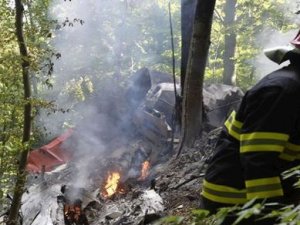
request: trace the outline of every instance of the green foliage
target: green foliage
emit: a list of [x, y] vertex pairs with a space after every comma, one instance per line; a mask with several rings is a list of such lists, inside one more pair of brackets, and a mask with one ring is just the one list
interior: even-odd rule
[[73, 79], [67, 82], [66, 84], [65, 91], [69, 96], [71, 101], [73, 100], [70, 98], [74, 98], [73, 101], [84, 101], [88, 95], [89, 96], [93, 91], [93, 84], [89, 78], [87, 77], [81, 77], [77, 80]]
[[11, 183], [13, 175], [16, 175], [16, 155], [18, 152], [18, 147], [20, 142], [21, 130], [18, 128], [22, 126], [22, 98], [21, 100], [22, 92], [22, 83], [19, 76], [20, 72], [20, 68], [19, 65], [20, 59], [18, 55], [18, 48], [15, 36], [14, 23], [14, 12], [13, 10], [6, 1], [1, 1], [0, 12], [6, 19], [0, 21], [1, 32], [0, 43], [0, 100], [1, 98], [0, 110], [0, 187], [1, 191], [0, 196], [0, 204], [1, 206], [3, 196], [10, 187], [9, 183]]
[[[291, 21], [294, 14], [288, 7], [287, 1], [283, 0], [277, 0], [273, 1], [269, 0], [263, 2], [247, 0], [237, 0], [235, 24], [232, 25], [237, 36], [236, 50], [234, 59], [235, 63], [235, 67], [236, 85], [245, 90], [257, 82], [256, 77], [261, 77], [266, 74], [259, 74], [255, 67], [256, 66], [254, 61], [257, 55], [261, 53], [264, 46], [261, 46], [260, 39], [260, 34], [269, 30], [276, 30], [284, 32], [299, 27]], [[212, 32], [210, 53], [206, 76], [206, 82], [211, 83], [222, 82], [223, 66], [222, 56], [224, 51], [224, 37], [226, 33], [224, 25], [224, 5], [226, 0], [217, 1]]]
[[282, 173], [282, 176], [284, 180], [287, 179], [291, 178], [295, 179], [296, 177], [296, 182], [294, 184], [295, 190], [296, 188], [298, 192], [299, 191], [300, 185], [300, 165], [296, 166], [287, 170]]
[[160, 220], [160, 221], [155, 224], [156, 225], [178, 225], [183, 224], [184, 217], [178, 216], [167, 216], [169, 217], [165, 217]]
[[[268, 219], [272, 219], [272, 221], [276, 221], [276, 224], [283, 225], [298, 225], [300, 220], [300, 205], [288, 205], [280, 204], [276, 202], [267, 202], [264, 200], [260, 200], [254, 199], [242, 205], [237, 205], [229, 207], [220, 208], [216, 214], [211, 215], [205, 210], [192, 210], [193, 218], [193, 222], [188, 223], [194, 225], [219, 225], [224, 222], [225, 218], [230, 217], [234, 219], [233, 225], [237, 225], [243, 223], [244, 220], [251, 218], [251, 221], [258, 221]], [[176, 217], [167, 217], [160, 221], [176, 221]], [[183, 222], [185, 218], [181, 218]], [[169, 224], [167, 223], [159, 223], [162, 224]]]
[[215, 218], [209, 217], [208, 219], [208, 217], [210, 213], [209, 211], [202, 209], [196, 209], [192, 210], [192, 225], [206, 225], [206, 224], [208, 225], [213, 223], [214, 222], [213, 219]]
[[237, 215], [237, 219], [235, 221], [233, 225], [239, 224], [242, 221], [248, 219], [253, 216], [255, 215], [259, 215], [262, 211], [264, 207], [263, 206], [261, 203], [257, 203], [250, 207], [251, 208], [244, 207], [235, 215]]
[[[22, 143], [23, 113], [25, 101], [23, 99], [23, 84], [21, 66], [21, 59], [18, 45], [15, 34], [15, 14], [13, 1], [7, 1], [3, 0], [0, 4], [0, 14], [3, 16], [0, 22], [1, 31], [0, 36], [0, 125], [0, 190], [0, 211], [4, 205], [4, 197], [7, 192], [12, 189], [17, 171], [18, 161], [18, 156], [23, 147]], [[30, 72], [31, 76], [36, 78], [43, 73], [41, 69], [41, 64], [47, 58], [52, 57], [52, 52], [49, 46], [49, 32], [52, 22], [47, 19], [47, 13], [48, 1], [41, 0], [33, 1], [28, 0], [23, 2], [25, 6], [24, 33], [30, 56], [28, 60], [30, 61]], [[41, 101], [36, 101], [35, 99], [31, 99], [36, 107], [40, 106]]]
[[[265, 219], [265, 224], [274, 223], [275, 220], [277, 225], [299, 225], [300, 217], [300, 204], [285, 204], [276, 202], [270, 202], [270, 198], [267, 202], [267, 199], [253, 199], [242, 205], [237, 205], [230, 207], [226, 207], [218, 209], [217, 213], [211, 215], [208, 210], [201, 209], [191, 210], [192, 219], [184, 217], [174, 216], [170, 216], [162, 219], [159, 224], [180, 224], [203, 225], [219, 225], [223, 223], [225, 219], [229, 217], [233, 219], [232, 225], [236, 225], [241, 224], [246, 220], [248, 225], [250, 219], [254, 224], [256, 220], [257, 221], [264, 221]], [[300, 166], [297, 166], [288, 170], [283, 173], [283, 179], [294, 178], [298, 178], [298, 182], [295, 183], [295, 188], [299, 188]], [[296, 199], [288, 199], [296, 202], [299, 196], [295, 195], [294, 198]], [[185, 221], [190, 221], [188, 223]]]
[[201, 220], [209, 215], [209, 211], [207, 210], [199, 209], [195, 209], [197, 210], [192, 210], [192, 214], [195, 219], [195, 221], [200, 220]]
[[[98, 94], [104, 90], [103, 85], [108, 78], [115, 81], [115, 86], [122, 86], [129, 75], [143, 67], [164, 72], [172, 73], [172, 61], [171, 42], [168, 12], [168, 1], [158, 0], [147, 0], [140, 4], [135, 1], [124, 1], [116, 0], [95, 2], [91, 0], [84, 3], [93, 7], [85, 7], [84, 13], [75, 7], [74, 12], [70, 12], [66, 6], [70, 2], [53, 1], [60, 7], [53, 7], [49, 16], [58, 20], [58, 30], [52, 30], [53, 45], [60, 54], [59, 60], [53, 59], [54, 69], [51, 77], [39, 76], [37, 84], [40, 98], [48, 97], [46, 93], [49, 86], [54, 87], [51, 91], [51, 98], [56, 98], [56, 110], [50, 111], [51, 115], [63, 108], [71, 114], [80, 114], [79, 110], [80, 104], [94, 94]], [[180, 70], [180, 42], [181, 38], [180, 31], [180, 0], [171, 2], [175, 46], [176, 68], [177, 76]], [[78, 119], [68, 121], [72, 126], [77, 123]], [[71, 13], [75, 18], [67, 15]], [[70, 114], [68, 118], [75, 118]], [[73, 3], [78, 5], [78, 1]]]
[[286, 224], [293, 225], [298, 225], [300, 220], [300, 208], [299, 204], [298, 206], [289, 205], [289, 206], [284, 207], [279, 210], [275, 211], [274, 211], [270, 214], [266, 216], [271, 217], [276, 217], [280, 219], [280, 225], [288, 225]]
[[[141, 5], [139, 1], [122, 1], [118, 0], [104, 1], [102, 7], [93, 7], [93, 0], [87, 9], [92, 17], [88, 18], [93, 32], [93, 38], [88, 39], [89, 35], [79, 36], [80, 29], [86, 29], [88, 21], [81, 20], [80, 12], [75, 18], [68, 17], [59, 22], [52, 19], [49, 10], [52, 0], [24, 0], [25, 9], [24, 32], [29, 52], [30, 70], [34, 98], [31, 100], [34, 106], [34, 116], [38, 115], [43, 108], [48, 109], [47, 114], [59, 110], [65, 113], [71, 111], [76, 113], [75, 106], [86, 100], [95, 92], [102, 88], [107, 77], [113, 77], [117, 85], [121, 85], [128, 75], [142, 67], [146, 67], [164, 72], [172, 73], [172, 58], [168, 12], [168, 0], [145, 0]], [[22, 148], [23, 107], [25, 103], [23, 99], [23, 87], [19, 51], [15, 34], [15, 15], [13, 1], [7, 0], [0, 0], [1, 27], [0, 38], [0, 156], [0, 202], [11, 188], [16, 174], [18, 155]], [[262, 51], [255, 38], [267, 27], [278, 30], [285, 31], [295, 27], [288, 19], [284, 0], [267, 0], [262, 2], [247, 0], [238, 0], [236, 16], [237, 23], [233, 25], [237, 35], [237, 44], [235, 60], [236, 68], [237, 85], [245, 89], [254, 83], [257, 72], [253, 64], [253, 58]], [[222, 55], [224, 51], [224, 26], [223, 21], [224, 15], [223, 8], [226, 0], [219, 0], [216, 7], [206, 81], [216, 83], [222, 80], [223, 67]], [[180, 0], [170, 1], [173, 19], [176, 65], [176, 75], [180, 70], [181, 41], [180, 26]], [[46, 102], [44, 89], [62, 87], [53, 94], [56, 98], [65, 99], [68, 104], [65, 108], [59, 108], [55, 102]], [[32, 143], [35, 147], [45, 142], [44, 129], [35, 123]], [[203, 217], [208, 216], [206, 211], [197, 210], [193, 212], [194, 224], [200, 224]], [[68, 51], [61, 55], [52, 45], [56, 38], [60, 40], [60, 44]], [[217, 222], [222, 220], [227, 213], [231, 213], [230, 209], [223, 209], [217, 215]], [[182, 223], [182, 217], [174, 217], [164, 221], [170, 224]], [[256, 209], [245, 211], [239, 216], [244, 217], [260, 209], [257, 204]], [[57, 64], [69, 64], [64, 70], [53, 70]], [[74, 121], [69, 120], [62, 123], [72, 126]], [[287, 214], [295, 211], [295, 209], [285, 209]], [[80, 39], [75, 44], [71, 41], [74, 37]], [[298, 173], [295, 169], [292, 173]], [[88, 58], [89, 64], [85, 63]], [[67, 30], [71, 32], [62, 32]]]
[[[293, 167], [288, 170], [284, 171], [282, 175], [283, 175], [283, 179], [287, 179], [293, 177], [295, 177], [300, 178], [300, 165], [298, 166]], [[299, 180], [298, 182], [295, 184], [298, 184]], [[298, 186], [296, 185], [295, 185], [296, 187]]]

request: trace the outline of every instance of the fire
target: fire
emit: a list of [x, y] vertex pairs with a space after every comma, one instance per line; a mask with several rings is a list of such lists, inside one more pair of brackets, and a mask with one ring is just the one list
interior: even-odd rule
[[140, 175], [139, 180], [145, 180], [149, 174], [150, 167], [150, 163], [149, 161], [145, 161], [144, 163], [143, 161], [141, 172], [141, 177]]
[[81, 201], [79, 200], [77, 200], [73, 203], [65, 203], [64, 206], [64, 214], [65, 224], [78, 224], [87, 225], [89, 224], [86, 216], [84, 212], [81, 207]]
[[113, 173], [110, 173], [107, 179], [106, 183], [104, 187], [104, 193], [102, 193], [104, 197], [109, 197], [116, 193], [119, 185], [120, 177], [120, 173], [116, 172], [111, 172]]
[[70, 221], [77, 221], [75, 222], [79, 221], [79, 219], [81, 215], [81, 210], [79, 206], [69, 205], [65, 205], [64, 208], [64, 214], [67, 220]]

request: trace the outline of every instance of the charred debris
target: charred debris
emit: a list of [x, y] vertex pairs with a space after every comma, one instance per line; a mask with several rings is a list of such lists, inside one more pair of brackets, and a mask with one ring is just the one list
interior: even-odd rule
[[[197, 141], [193, 148], [184, 150], [178, 159], [174, 159], [174, 148], [178, 141], [178, 132], [173, 122], [175, 101], [173, 80], [171, 75], [143, 68], [130, 76], [126, 91], [119, 95], [112, 95], [113, 99], [106, 99], [111, 102], [104, 104], [99, 96], [101, 108], [97, 111], [101, 117], [101, 123], [97, 124], [96, 118], [85, 118], [83, 123], [78, 125], [71, 133], [47, 145], [33, 151], [29, 157], [32, 157], [27, 167], [29, 174], [26, 192], [23, 196], [20, 217], [23, 225], [83, 225], [116, 224], [151, 224], [163, 216], [173, 214], [184, 214], [191, 208], [199, 206], [199, 192], [206, 161], [210, 156], [218, 135], [219, 128], [229, 112], [237, 107], [243, 95], [242, 91], [236, 87], [224, 85], [206, 85], [204, 89], [204, 102], [206, 113], [203, 138]], [[5, 220], [5, 213], [0, 218], [0, 223]], [[85, 133], [92, 130], [94, 135]]]

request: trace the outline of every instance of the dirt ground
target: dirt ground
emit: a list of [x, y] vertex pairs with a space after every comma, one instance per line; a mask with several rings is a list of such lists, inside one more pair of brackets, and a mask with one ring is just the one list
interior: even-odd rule
[[[172, 216], [181, 216], [185, 218], [182, 224], [191, 224], [191, 210], [200, 208], [200, 194], [202, 181], [204, 174], [207, 160], [211, 157], [220, 129], [212, 130], [209, 134], [204, 134], [200, 140], [197, 140], [193, 148], [184, 148], [181, 153], [176, 159], [176, 149], [173, 153], [173, 158], [164, 163], [157, 164], [152, 170], [152, 180], [147, 185], [143, 184], [132, 188], [127, 194], [118, 196], [108, 201], [102, 201], [98, 196], [99, 190], [95, 188], [96, 178], [92, 179], [94, 185], [86, 185], [83, 196], [87, 196], [85, 205], [95, 205], [85, 209], [89, 215], [89, 220], [91, 225], [107, 224], [153, 224], [153, 221], [149, 223], [144, 221], [151, 215], [155, 217]], [[31, 183], [23, 199], [23, 207], [24, 225], [51, 225], [55, 224], [60, 225], [66, 224], [63, 221], [62, 206], [58, 202], [59, 196], [63, 195], [61, 191], [62, 185], [67, 184], [68, 185], [77, 172], [73, 168], [72, 164], [68, 164], [65, 169], [55, 171], [43, 177], [34, 178], [35, 182]], [[147, 195], [155, 197], [150, 199], [142, 198]], [[108, 221], [105, 217], [112, 217]], [[155, 209], [161, 208], [155, 212]], [[134, 223], [129, 222], [134, 220]], [[152, 213], [149, 212], [154, 209]]]
[[211, 156], [219, 134], [220, 128], [217, 129], [212, 131], [208, 134], [204, 134], [200, 140], [197, 140], [193, 148], [185, 148], [179, 156], [172, 159], [166, 164], [161, 166], [159, 174], [160, 174], [156, 179], [155, 188], [164, 200], [164, 204], [166, 208], [166, 215], [176, 215], [185, 217], [185, 224], [189, 223], [192, 209], [200, 209], [200, 195], [202, 183], [207, 161]]

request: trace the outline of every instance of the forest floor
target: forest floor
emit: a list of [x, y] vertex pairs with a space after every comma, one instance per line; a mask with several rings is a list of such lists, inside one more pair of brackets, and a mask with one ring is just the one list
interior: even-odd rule
[[[100, 188], [96, 181], [96, 176], [92, 181], [93, 185], [86, 185], [81, 194], [82, 206], [91, 225], [108, 224], [133, 224], [131, 225], [153, 224], [155, 219], [167, 216], [178, 216], [184, 218], [182, 224], [191, 224], [192, 217], [191, 215], [192, 209], [200, 209], [200, 194], [206, 163], [212, 154], [220, 129], [212, 130], [209, 134], [204, 134], [200, 140], [197, 140], [193, 148], [184, 148], [177, 158], [175, 151], [171, 159], [154, 167], [152, 172], [154, 176], [147, 186], [134, 182], [128, 193], [106, 200], [99, 198]], [[72, 178], [78, 176], [77, 172], [72, 163], [63, 168], [44, 175], [44, 177], [32, 178], [34, 182], [29, 185], [26, 192], [23, 197], [22, 209], [23, 221], [23, 225], [49, 225], [53, 224], [62, 225], [66, 224], [63, 216], [64, 206], [60, 200], [62, 196], [67, 195], [62, 193], [62, 185], [69, 185]], [[96, 174], [104, 168], [99, 168]], [[147, 220], [151, 222], [144, 222]]]
[[200, 209], [200, 193], [207, 160], [211, 157], [215, 145], [221, 128], [219, 128], [205, 135], [199, 140], [197, 140], [193, 148], [184, 148], [179, 156], [170, 160], [167, 164], [162, 167], [160, 174], [156, 179], [156, 183], [155, 187], [164, 201], [165, 211], [167, 215], [184, 216], [184, 224], [189, 224], [191, 217], [191, 213], [193, 209]]

